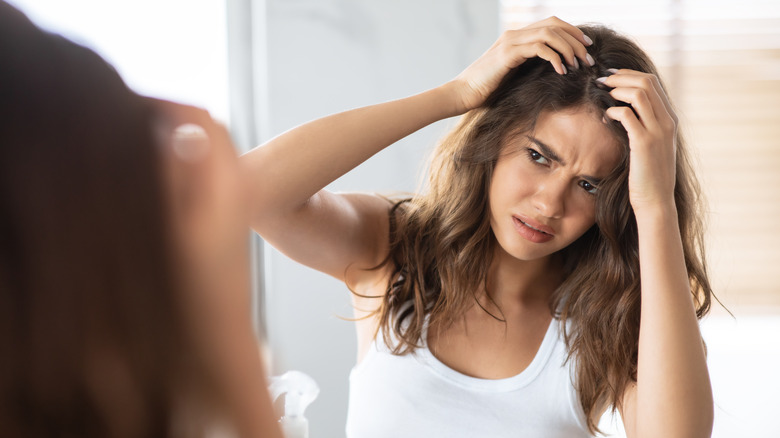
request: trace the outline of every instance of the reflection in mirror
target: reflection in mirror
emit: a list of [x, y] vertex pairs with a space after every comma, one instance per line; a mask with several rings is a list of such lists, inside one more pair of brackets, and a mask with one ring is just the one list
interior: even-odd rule
[[[394, 14], [380, 14], [369, 8], [332, 7], [327, 17], [340, 20], [341, 25], [354, 23], [359, 17], [372, 26], [330, 26], [329, 21], [299, 14], [276, 3], [269, 11], [271, 49], [269, 53], [270, 87], [276, 91], [269, 99], [271, 125], [275, 134], [322, 115], [362, 105], [396, 98], [412, 94], [453, 77], [493, 42], [474, 43], [476, 39], [463, 43], [463, 28], [470, 29], [469, 37], [482, 32], [494, 41], [497, 36], [489, 25], [483, 28], [476, 18], [466, 24], [460, 22], [452, 33], [433, 24], [424, 26], [401, 25], [414, 20], [410, 16], [457, 23], [456, 13], [443, 5], [432, 12], [400, 7]], [[300, 268], [269, 248], [268, 265], [275, 274], [269, 281], [269, 337], [277, 355], [275, 366], [281, 370], [289, 368], [303, 369], [315, 376], [319, 382], [335, 381], [330, 388], [323, 387], [323, 399], [340, 390], [345, 400], [348, 373], [354, 364], [353, 351], [361, 359], [370, 358], [371, 348], [351, 347], [351, 334], [345, 323], [332, 316], [349, 315], [349, 303], [341, 300], [346, 287], [338, 280], [347, 280], [354, 291], [364, 283], [370, 285], [373, 281], [353, 272], [347, 274], [325, 264], [314, 267], [331, 275], [322, 275]], [[645, 6], [653, 11], [628, 10], [626, 6], [614, 5], [614, 10], [625, 15], [609, 24], [641, 42], [656, 62], [668, 87], [667, 91], [676, 105], [676, 114], [681, 120], [678, 127], [686, 136], [688, 146], [693, 156], [692, 162], [704, 183], [703, 189], [710, 200], [709, 209], [722, 204], [723, 200], [713, 201], [711, 178], [712, 167], [707, 167], [709, 140], [700, 138], [703, 134], [699, 120], [708, 114], [717, 115], [710, 109], [706, 113], [700, 108], [687, 109], [694, 103], [704, 102], [689, 94], [705, 84], [700, 77], [690, 76], [698, 71], [690, 66], [718, 52], [704, 50], [690, 57], [669, 48], [692, 47], [688, 43], [695, 27], [702, 23], [693, 16], [677, 15], [669, 5]], [[416, 191], [410, 169], [416, 172], [423, 166], [425, 153], [448, 130], [443, 125], [436, 125], [381, 152], [328, 186], [334, 192], [360, 190], [388, 194], [393, 190]], [[593, 10], [583, 11], [570, 5], [562, 6], [549, 2], [524, 9], [521, 1], [513, 11], [511, 2], [503, 2], [505, 20], [521, 27], [553, 14], [576, 23], [605, 20]], [[481, 43], [481, 49], [446, 72], [439, 70], [452, 46], [452, 41], [459, 41], [458, 47], [470, 48]], [[321, 425], [337, 424], [331, 429], [338, 433], [343, 429], [343, 412], [337, 403], [327, 414], [318, 414], [312, 405], [312, 428], [317, 431], [317, 421]], [[434, 350], [429, 358], [465, 376], [480, 376], [469, 365], [479, 368], [479, 361], [458, 365], [443, 352]], [[317, 264], [317, 253], [325, 253], [332, 258], [340, 257], [337, 251], [325, 251], [313, 244], [297, 252], [294, 248], [281, 248], [307, 265]], [[367, 20], [375, 15], [404, 16], [392, 24], [398, 29], [404, 29], [405, 36], [399, 31], [384, 39], [382, 20]], [[318, 76], [306, 76], [306, 82], [283, 78], [282, 73], [306, 71], [309, 64], [328, 67], [318, 71]], [[730, 316], [716, 303], [713, 317], [704, 322], [704, 334], [710, 326], [716, 331], [720, 320], [728, 326]], [[712, 278], [718, 296], [727, 300], [727, 305], [740, 316], [739, 310], [728, 299], [731, 290], [720, 276]], [[491, 307], [492, 303], [479, 302], [498, 321], [507, 317], [498, 311], [508, 312], [505, 306]], [[727, 436], [730, 425], [716, 419], [715, 435]], [[272, 245], [283, 246], [284, 235], [275, 241], [272, 229], [269, 233], [259, 229]], [[724, 354], [714, 355], [720, 347], [717, 340], [708, 339], [711, 360]], [[341, 29], [350, 29], [354, 34], [369, 35], [374, 38], [346, 39]], [[348, 204], [358, 202], [370, 211], [372, 199], [355, 196]], [[296, 38], [297, 33], [303, 35], [316, 28], [317, 41]], [[338, 203], [327, 197], [317, 199], [322, 207], [337, 207]], [[415, 74], [431, 74], [428, 82], [414, 84]], [[709, 261], [723, 268], [723, 260], [717, 258], [717, 252], [710, 251]], [[536, 162], [543, 162], [550, 157], [537, 148]], [[668, 33], [669, 23], [682, 23], [677, 32]], [[341, 84], [337, 100], [330, 94], [334, 84]], [[719, 381], [714, 378], [716, 401], [728, 399], [718, 395]], [[728, 411], [716, 409], [716, 418], [728, 418]], [[694, 13], [699, 7], [697, 2], [683, 2]], [[542, 345], [546, 332], [537, 333], [537, 346]], [[330, 223], [322, 221], [322, 229], [337, 231]], [[414, 68], [405, 67], [402, 60], [414, 59]], [[712, 234], [718, 231], [711, 226], [708, 247], [713, 248]], [[556, 143], [541, 141], [557, 154]], [[294, 102], [289, 97], [301, 95], [305, 96], [304, 106], [298, 98]], [[710, 362], [713, 372], [726, 369]], [[767, 299], [773, 299], [772, 289], [765, 289]], [[353, 382], [362, 368], [358, 367], [351, 375]], [[532, 363], [535, 355], [530, 353], [524, 360]], [[425, 34], [411, 32], [410, 29], [425, 29]], [[708, 48], [703, 39], [695, 47]], [[503, 377], [508, 373], [496, 373], [488, 377]], [[385, 50], [367, 49], [373, 44]], [[327, 60], [335, 57], [343, 61], [337, 63]], [[371, 309], [371, 300], [365, 300], [366, 308]], [[296, 350], [300, 345], [307, 345], [303, 352]], [[545, 326], [541, 323], [528, 323], [534, 327]], [[567, 72], [572, 73], [572, 65], [566, 64]], [[318, 234], [316, 239], [306, 240], [315, 243], [322, 237]], [[759, 422], [750, 426], [762, 430]], [[722, 129], [728, 124], [721, 121], [718, 126]], [[322, 357], [329, 357], [328, 363], [322, 363]], [[427, 53], [430, 59], [425, 58], [417, 53]], [[328, 183], [331, 179], [322, 179], [322, 185]], [[745, 400], [746, 396], [740, 393], [738, 399]], [[550, 225], [539, 220], [536, 225]], [[465, 2], [465, 8], [470, 8], [471, 2]], [[585, 63], [581, 60], [577, 62], [581, 68]], [[364, 57], [365, 52], [376, 58]], [[369, 262], [362, 267], [373, 267]], [[683, 59], [692, 63], [683, 65]], [[384, 294], [381, 285], [376, 288]]]

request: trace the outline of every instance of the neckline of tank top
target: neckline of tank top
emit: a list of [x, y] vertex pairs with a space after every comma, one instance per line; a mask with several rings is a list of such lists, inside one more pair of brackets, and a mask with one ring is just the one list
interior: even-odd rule
[[414, 354], [417, 360], [440, 378], [467, 389], [485, 392], [504, 392], [516, 390], [524, 387], [533, 382], [543, 369], [549, 360], [555, 345], [556, 339], [559, 336], [557, 326], [560, 322], [553, 317], [544, 337], [534, 357], [529, 365], [517, 375], [499, 379], [488, 379], [469, 376], [453, 369], [436, 358], [428, 348], [427, 343], [427, 324], [426, 324], [423, 337], [425, 344], [422, 348], [417, 349]]

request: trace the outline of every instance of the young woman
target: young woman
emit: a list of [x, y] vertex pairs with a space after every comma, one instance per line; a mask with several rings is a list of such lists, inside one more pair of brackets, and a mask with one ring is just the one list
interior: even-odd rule
[[[627, 38], [601, 27], [573, 26], [553, 17], [523, 29], [508, 31], [481, 57], [451, 82], [418, 95], [327, 117], [296, 128], [241, 157], [253, 180], [252, 226], [273, 245], [297, 261], [343, 280], [353, 292], [358, 334], [358, 366], [353, 370], [347, 431], [350, 437], [444, 436], [576, 437], [594, 435], [601, 414], [609, 407], [620, 410], [629, 437], [710, 436], [713, 418], [713, 403], [703, 344], [696, 320], [709, 309], [711, 293], [703, 257], [699, 193], [670, 102], [649, 57]], [[406, 200], [390, 201], [374, 194], [330, 193], [322, 188], [393, 142], [434, 121], [466, 113], [435, 151], [427, 191]]]
[[225, 132], [202, 110], [143, 98], [131, 92], [108, 64], [89, 50], [41, 30], [5, 2], [0, 2], [0, 279], [0, 434], [4, 437], [158, 437], [233, 436], [281, 437], [273, 415], [250, 318], [246, 233], [248, 226], [237, 159]]

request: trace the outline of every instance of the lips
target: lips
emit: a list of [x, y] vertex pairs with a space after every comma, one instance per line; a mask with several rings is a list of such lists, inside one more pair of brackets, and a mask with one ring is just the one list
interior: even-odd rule
[[534, 243], [543, 243], [553, 239], [555, 231], [548, 226], [541, 224], [526, 217], [520, 216], [513, 216], [513, 221], [516, 229], [521, 236]]

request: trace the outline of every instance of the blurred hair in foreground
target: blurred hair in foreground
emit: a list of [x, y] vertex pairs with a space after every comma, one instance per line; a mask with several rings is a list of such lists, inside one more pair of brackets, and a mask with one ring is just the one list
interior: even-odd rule
[[46, 437], [64, 436], [101, 437], [204, 436], [217, 419], [226, 419], [226, 395], [187, 315], [165, 184], [164, 155], [154, 130], [161, 118], [151, 101], [130, 91], [113, 68], [92, 51], [37, 28], [23, 14], [0, 1], [0, 256], [0, 421], [3, 436]]

